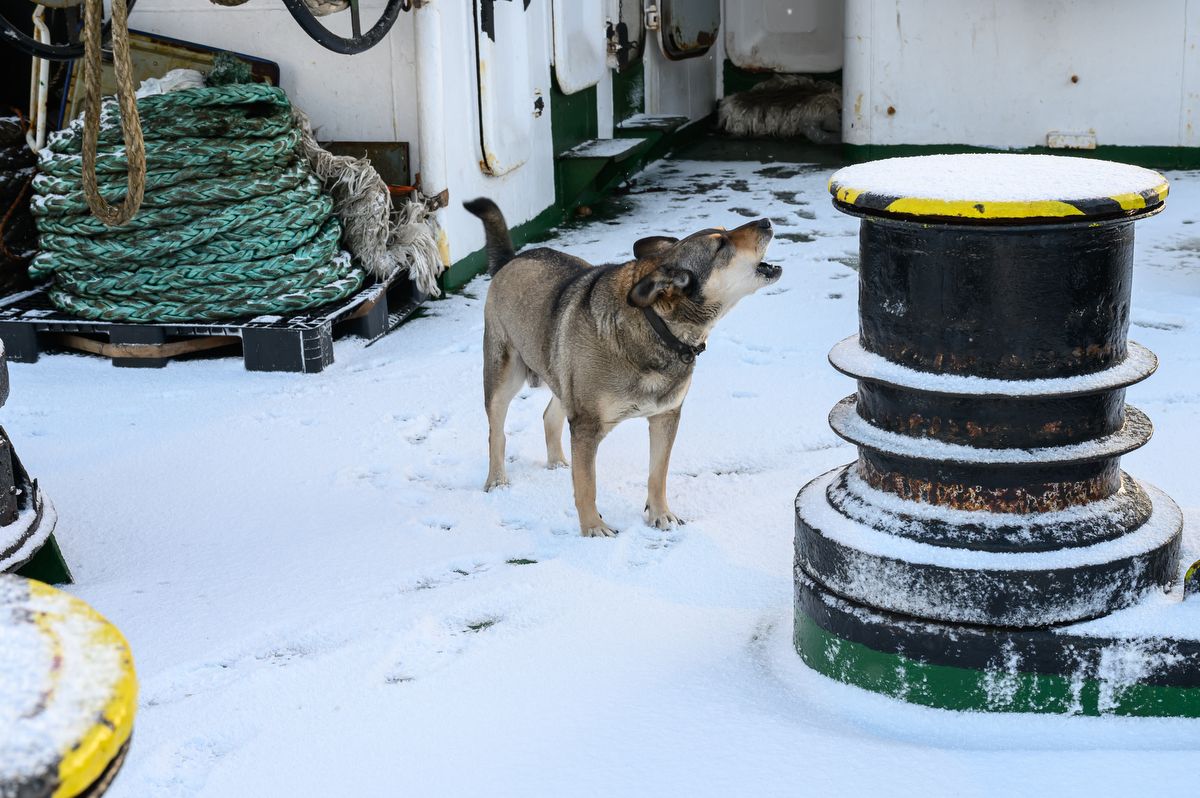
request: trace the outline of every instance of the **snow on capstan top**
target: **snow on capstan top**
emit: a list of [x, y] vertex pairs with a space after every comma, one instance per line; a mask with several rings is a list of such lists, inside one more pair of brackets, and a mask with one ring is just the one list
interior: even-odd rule
[[1000, 202], [1027, 202], [1041, 200], [1084, 200], [1153, 191], [1167, 182], [1161, 174], [1141, 167], [1089, 158], [1025, 154], [989, 153], [937, 155], [883, 159], [845, 167], [832, 176], [830, 185], [878, 195], [949, 201]]

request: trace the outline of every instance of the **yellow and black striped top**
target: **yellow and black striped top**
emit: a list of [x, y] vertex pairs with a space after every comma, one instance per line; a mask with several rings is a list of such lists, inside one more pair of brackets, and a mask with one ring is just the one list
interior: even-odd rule
[[1168, 192], [1168, 182], [1161, 174], [1140, 167], [1087, 158], [999, 153], [989, 154], [938, 155], [888, 159], [853, 165], [837, 171], [828, 184], [836, 205], [850, 212], [911, 218], [1012, 221], [1017, 220], [1080, 220], [1149, 215], [1160, 210]]

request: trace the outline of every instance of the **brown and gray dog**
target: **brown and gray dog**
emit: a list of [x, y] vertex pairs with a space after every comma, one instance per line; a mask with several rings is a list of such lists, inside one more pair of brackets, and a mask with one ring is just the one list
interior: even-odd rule
[[729, 230], [705, 229], [681, 240], [663, 236], [641, 239], [634, 246], [634, 261], [595, 267], [579, 258], [543, 247], [516, 256], [504, 217], [492, 200], [481, 198], [463, 204], [484, 222], [491, 284], [486, 301], [483, 351], [485, 404], [489, 422], [489, 470], [485, 490], [506, 484], [504, 425], [509, 404], [526, 381], [535, 387], [543, 381], [554, 394], [543, 416], [549, 468], [567, 467], [562, 447], [563, 422], [569, 420], [575, 501], [583, 536], [612, 536], [617, 532], [604, 522], [596, 507], [595, 460], [599, 443], [612, 428], [627, 418], [648, 417], [650, 433], [650, 471], [645, 512], [648, 524], [665, 529], [682, 522], [668, 507], [665, 486], [670, 454], [696, 359], [715, 323], [741, 299], [780, 278], [782, 268], [761, 262], [773, 232], [766, 218]]

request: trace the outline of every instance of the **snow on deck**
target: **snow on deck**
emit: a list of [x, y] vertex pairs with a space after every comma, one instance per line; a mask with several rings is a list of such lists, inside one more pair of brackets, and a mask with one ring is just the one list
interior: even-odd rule
[[[122, 629], [133, 647], [142, 686], [131, 757], [109, 797], [419, 795], [1127, 795], [1191, 791], [1200, 732], [1195, 721], [959, 714], [908, 706], [808, 672], [791, 648], [793, 500], [802, 484], [855, 455], [825, 424], [830, 407], [854, 386], [827, 364], [827, 351], [856, 328], [856, 220], [833, 211], [825, 188], [831, 170], [755, 163], [667, 162], [650, 167], [616, 219], [601, 211], [551, 242], [589, 260], [624, 258], [637, 238], [770, 216], [778, 233], [767, 259], [785, 268], [781, 281], [747, 300], [720, 323], [696, 369], [667, 485], [673, 510], [690, 522], [666, 533], [641, 524], [648, 454], [645, 422], [627, 421], [601, 445], [598, 507], [623, 534], [614, 540], [579, 538], [568, 472], [544, 470], [543, 390], [524, 389], [508, 419], [511, 489], [485, 494], [486, 426], [480, 390], [483, 278], [373, 346], [343, 340], [334, 367], [316, 376], [249, 374], [235, 359], [173, 363], [164, 370], [117, 370], [99, 358], [62, 355], [11, 367], [12, 397], [0, 416], [23, 460], [60, 509], [59, 539], [80, 584], [71, 589]], [[1200, 521], [1200, 484], [1191, 460], [1200, 449], [1200, 261], [1200, 174], [1175, 174], [1166, 212], [1139, 224], [1132, 335], [1162, 359], [1158, 374], [1128, 392], [1157, 425], [1154, 441], [1124, 460], [1127, 471], [1162, 488], [1180, 503], [1193, 530]]]

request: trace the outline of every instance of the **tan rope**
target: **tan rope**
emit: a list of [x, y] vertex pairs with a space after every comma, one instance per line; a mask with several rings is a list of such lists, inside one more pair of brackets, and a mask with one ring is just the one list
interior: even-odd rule
[[111, 35], [119, 105], [127, 166], [127, 192], [120, 206], [110, 205], [101, 195], [97, 185], [96, 165], [101, 103], [101, 19], [103, 12], [103, 0], [86, 0], [84, 39], [85, 112], [82, 149], [82, 181], [85, 198], [94, 215], [106, 225], [119, 226], [129, 221], [139, 210], [144, 194], [146, 174], [145, 150], [136, 101], [129, 50], [126, 0], [112, 0]]

